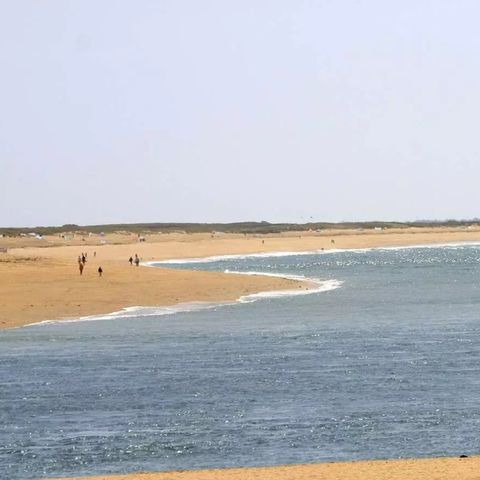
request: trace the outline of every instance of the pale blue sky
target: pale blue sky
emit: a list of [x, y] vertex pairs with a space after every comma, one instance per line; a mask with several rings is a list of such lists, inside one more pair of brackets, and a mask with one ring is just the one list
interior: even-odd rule
[[162, 221], [225, 221], [252, 220], [286, 221], [399, 220], [479, 217], [480, 154], [478, 119], [480, 112], [480, 1], [352, 0], [132, 1], [0, 0], [0, 226]]

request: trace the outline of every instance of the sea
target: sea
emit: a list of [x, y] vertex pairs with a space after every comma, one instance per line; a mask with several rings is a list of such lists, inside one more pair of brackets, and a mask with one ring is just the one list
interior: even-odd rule
[[262, 274], [311, 279], [310, 290], [247, 296], [228, 304], [192, 303], [169, 308], [132, 308], [109, 315], [89, 317], [67, 322], [50, 322], [0, 332], [0, 478], [9, 480], [131, 472], [308, 463], [368, 459], [411, 458], [480, 454], [480, 244], [453, 245], [241, 256], [217, 257], [202, 260], [170, 261], [168, 267], [221, 271], [237, 274]]

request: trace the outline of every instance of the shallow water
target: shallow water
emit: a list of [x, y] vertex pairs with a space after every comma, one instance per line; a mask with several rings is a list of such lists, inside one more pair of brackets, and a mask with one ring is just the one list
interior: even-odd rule
[[100, 473], [313, 462], [373, 458], [421, 457], [480, 453], [480, 334], [479, 311], [480, 247], [460, 247], [383, 250], [276, 257], [236, 259], [178, 267], [292, 274], [344, 282], [340, 288], [306, 296], [284, 297], [172, 315], [41, 325], [0, 333], [0, 478], [16, 479]]

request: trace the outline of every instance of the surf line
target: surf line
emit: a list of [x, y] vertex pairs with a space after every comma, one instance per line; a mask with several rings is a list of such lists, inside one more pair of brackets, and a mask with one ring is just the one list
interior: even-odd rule
[[299, 296], [320, 293], [334, 290], [341, 287], [344, 282], [334, 279], [324, 280], [316, 278], [307, 277], [300, 275], [293, 275], [276, 273], [254, 272], [256, 271], [246, 272], [225, 270], [224, 273], [237, 275], [260, 276], [264, 276], [280, 278], [301, 282], [305, 285], [305, 288], [278, 290], [260, 292], [247, 295], [241, 297], [236, 301], [243, 303], [249, 303], [260, 299], [269, 298], [279, 298], [285, 296]]

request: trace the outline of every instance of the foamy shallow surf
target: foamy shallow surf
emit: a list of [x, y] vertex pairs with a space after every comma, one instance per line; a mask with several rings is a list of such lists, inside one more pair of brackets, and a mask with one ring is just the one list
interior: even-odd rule
[[127, 307], [115, 312], [104, 314], [85, 316], [76, 318], [55, 320], [47, 320], [26, 325], [24, 326], [29, 326], [53, 324], [96, 321], [120, 319], [121, 318], [139, 317], [160, 316], [204, 310], [236, 303], [234, 302], [186, 302], [168, 306], [160, 306], [156, 307], [138, 306]]
[[244, 272], [225, 270], [225, 273], [232, 274], [254, 276], [265, 276], [281, 278], [303, 282], [305, 284], [309, 287], [296, 289], [261, 292], [240, 297], [238, 301], [243, 303], [247, 303], [266, 298], [278, 298], [286, 296], [298, 296], [326, 292], [342, 287], [343, 282], [335, 279], [325, 280], [306, 277], [302, 275], [292, 275], [275, 273], [253, 272], [255, 271]]

